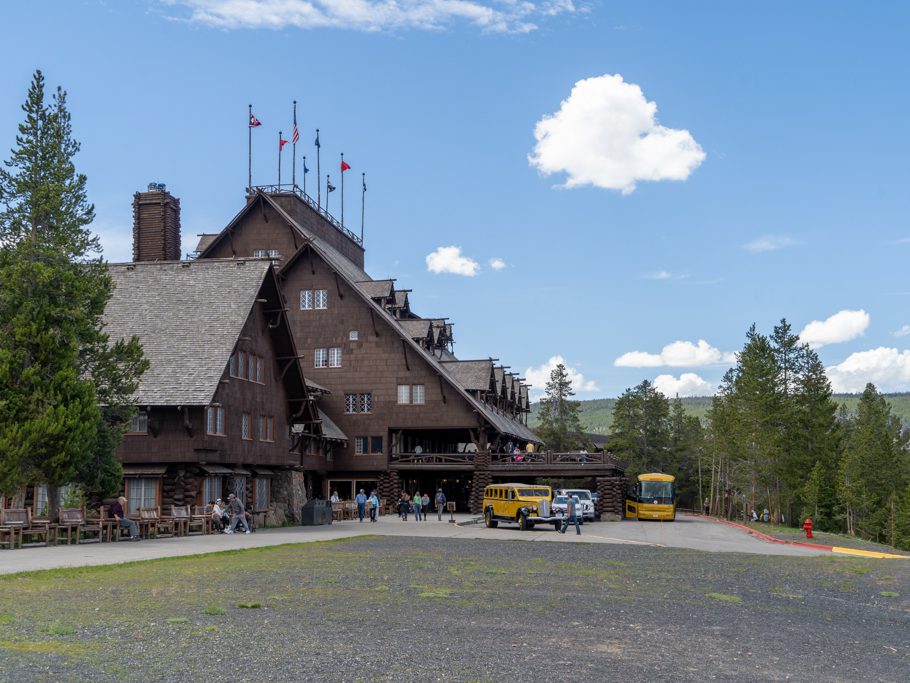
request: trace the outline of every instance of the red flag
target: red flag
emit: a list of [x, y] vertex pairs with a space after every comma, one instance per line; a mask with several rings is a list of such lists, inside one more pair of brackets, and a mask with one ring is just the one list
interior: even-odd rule
[[342, 160], [341, 163], [341, 171], [342, 173], [347, 170], [351, 170], [351, 166], [346, 162]]
[[249, 128], [253, 128], [261, 126], [261, 122], [251, 113], [250, 114]]
[[282, 150], [284, 145], [288, 144], [289, 141], [283, 139], [279, 139], [279, 151], [281, 151]]

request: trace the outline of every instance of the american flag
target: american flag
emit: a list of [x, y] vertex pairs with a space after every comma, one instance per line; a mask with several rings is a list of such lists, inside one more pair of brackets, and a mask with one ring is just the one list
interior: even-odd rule
[[297, 124], [296, 119], [296, 112], [295, 110], [293, 124], [292, 141], [295, 146], [299, 140], [299, 133]]

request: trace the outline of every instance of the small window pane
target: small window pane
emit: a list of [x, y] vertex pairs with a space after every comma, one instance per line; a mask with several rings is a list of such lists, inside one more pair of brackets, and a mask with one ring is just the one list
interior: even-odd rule
[[248, 363], [248, 371], [247, 378], [251, 381], [255, 380], [256, 374], [256, 357], [250, 353]]
[[242, 438], [247, 440], [251, 439], [251, 416], [248, 414], [242, 414], [242, 422], [241, 426]]
[[383, 449], [383, 436], [374, 436], [369, 438], [371, 442], [370, 447], [370, 452], [376, 454], [382, 453]]
[[360, 455], [364, 454], [366, 452], [368, 437], [355, 437], [355, 454]]
[[357, 341], [358, 339], [358, 331], [356, 330], [353, 330], [349, 331], [349, 340], [352, 341]]
[[327, 309], [328, 305], [328, 300], [327, 289], [314, 290], [315, 298], [315, 309]]
[[312, 290], [302, 290], [300, 293], [300, 309], [304, 310], [313, 309], [313, 294]]
[[267, 256], [267, 250], [258, 249], [257, 250], [253, 250], [253, 257], [258, 258], [262, 258]]
[[154, 508], [158, 506], [157, 494], [158, 488], [158, 479], [154, 478], [126, 478], [126, 485], [128, 504], [127, 514], [134, 514], [138, 512], [139, 508]]
[[236, 358], [235, 354], [232, 354], [229, 360], [229, 376], [233, 377], [236, 376]]
[[328, 363], [329, 367], [341, 367], [342, 361], [342, 349], [339, 347], [332, 347], [327, 351], [329, 352]]
[[360, 412], [364, 413], [368, 413], [372, 411], [372, 393], [364, 393], [360, 395]]
[[246, 378], [245, 374], [246, 364], [246, 354], [242, 351], [237, 351], [238, 367], [238, 377], [242, 379]]
[[268, 478], [256, 478], [254, 481], [254, 507], [256, 511], [267, 511], [269, 506], [269, 496], [270, 490]]
[[132, 416], [129, 428], [129, 433], [144, 434], [148, 432], [148, 413], [144, 411], [139, 411]]
[[207, 434], [215, 434], [215, 411], [213, 407], [208, 407], [206, 413], [206, 430]]
[[314, 367], [319, 368], [323, 368], [327, 367], [327, 348], [316, 348], [314, 355]]
[[397, 404], [406, 404], [410, 403], [410, 385], [404, 384], [399, 384], [397, 388]]
[[357, 412], [357, 394], [345, 394], [344, 398], [345, 400], [345, 413], [353, 413]]
[[219, 477], [205, 477], [203, 484], [203, 504], [208, 504], [208, 502], [216, 500], [222, 496], [222, 479]]
[[412, 386], [412, 402], [415, 404], [425, 404], [425, 388], [423, 384], [416, 384]]
[[256, 381], [263, 384], [263, 368], [264, 362], [262, 358], [257, 357], [256, 362]]

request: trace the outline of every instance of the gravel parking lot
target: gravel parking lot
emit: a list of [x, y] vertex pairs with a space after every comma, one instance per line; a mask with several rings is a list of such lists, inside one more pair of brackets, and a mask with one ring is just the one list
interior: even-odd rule
[[449, 538], [362, 537], [331, 542], [290, 545], [114, 566], [51, 571], [0, 577], [0, 681], [197, 681], [214, 678], [242, 681], [382, 681], [625, 680], [730, 680], [905, 681], [910, 660], [909, 562], [832, 557], [768, 557], [629, 545], [534, 543]]

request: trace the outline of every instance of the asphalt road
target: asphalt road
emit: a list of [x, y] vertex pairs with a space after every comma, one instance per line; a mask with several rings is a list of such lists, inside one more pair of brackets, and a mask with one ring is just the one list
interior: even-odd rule
[[28, 548], [12, 551], [0, 551], [0, 574], [69, 567], [102, 565], [229, 550], [338, 539], [370, 534], [385, 536], [507, 540], [565, 543], [625, 544], [689, 549], [723, 553], [744, 553], [764, 555], [810, 556], [827, 553], [818, 550], [765, 542], [738, 529], [701, 518], [682, 515], [673, 523], [628, 521], [589, 523], [582, 525], [582, 535], [577, 537], [572, 529], [564, 535], [558, 534], [549, 526], [539, 526], [530, 531], [521, 532], [515, 525], [502, 525], [497, 529], [487, 529], [481, 524], [471, 524], [472, 516], [456, 515], [457, 524], [438, 522], [432, 514], [428, 522], [400, 521], [397, 517], [385, 516], [376, 523], [349, 521], [318, 527], [292, 527], [261, 530], [254, 534], [214, 535], [144, 540], [138, 543], [128, 542]]

